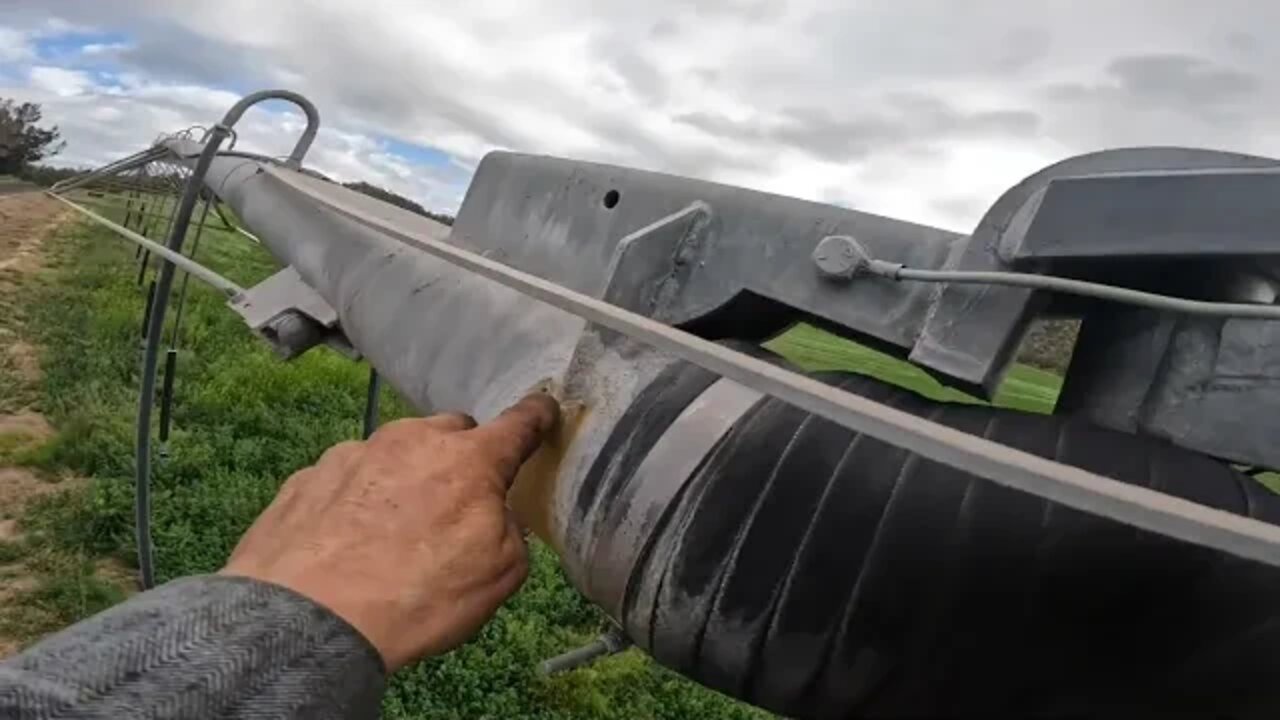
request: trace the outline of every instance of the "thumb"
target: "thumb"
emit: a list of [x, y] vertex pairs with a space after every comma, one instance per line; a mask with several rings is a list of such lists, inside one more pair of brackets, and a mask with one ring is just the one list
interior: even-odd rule
[[543, 440], [557, 425], [560, 415], [559, 403], [547, 393], [536, 393], [527, 396], [492, 420], [466, 432], [494, 463], [509, 485], [522, 464], [537, 450]]

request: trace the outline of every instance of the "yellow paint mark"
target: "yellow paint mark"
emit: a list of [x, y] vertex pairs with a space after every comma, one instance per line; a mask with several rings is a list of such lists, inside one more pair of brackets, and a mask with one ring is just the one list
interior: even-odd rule
[[552, 535], [552, 515], [556, 484], [559, 474], [560, 467], [569, 448], [588, 415], [587, 407], [577, 402], [562, 402], [560, 422], [532, 457], [522, 466], [508, 495], [508, 503], [515, 513], [520, 524], [559, 551], [561, 545]]

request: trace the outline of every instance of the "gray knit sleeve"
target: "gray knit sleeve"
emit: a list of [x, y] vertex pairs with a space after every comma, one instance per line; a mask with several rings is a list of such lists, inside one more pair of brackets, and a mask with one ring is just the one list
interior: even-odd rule
[[379, 654], [358, 631], [326, 608], [286, 588], [242, 578], [203, 575], [175, 581], [145, 593], [49, 637], [23, 653], [0, 664], [0, 718], [369, 718], [377, 717], [386, 675]]

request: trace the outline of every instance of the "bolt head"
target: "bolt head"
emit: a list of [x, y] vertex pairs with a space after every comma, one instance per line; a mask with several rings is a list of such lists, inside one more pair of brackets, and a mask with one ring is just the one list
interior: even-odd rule
[[860, 244], [853, 237], [842, 235], [834, 235], [823, 238], [813, 252], [812, 260], [820, 275], [829, 279], [847, 281], [866, 267], [870, 258]]

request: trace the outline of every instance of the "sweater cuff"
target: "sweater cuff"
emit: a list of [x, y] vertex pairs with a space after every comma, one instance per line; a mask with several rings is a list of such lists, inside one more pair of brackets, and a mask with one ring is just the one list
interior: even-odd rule
[[287, 588], [249, 578], [213, 575], [184, 578], [158, 587], [47, 638], [7, 664], [19, 674], [40, 681], [46, 702], [70, 708], [90, 701], [96, 711], [108, 710], [119, 715], [152, 716], [159, 707], [183, 708], [189, 716], [234, 716], [345, 718], [376, 718], [385, 684], [385, 669], [380, 654], [359, 631], [329, 609]]

